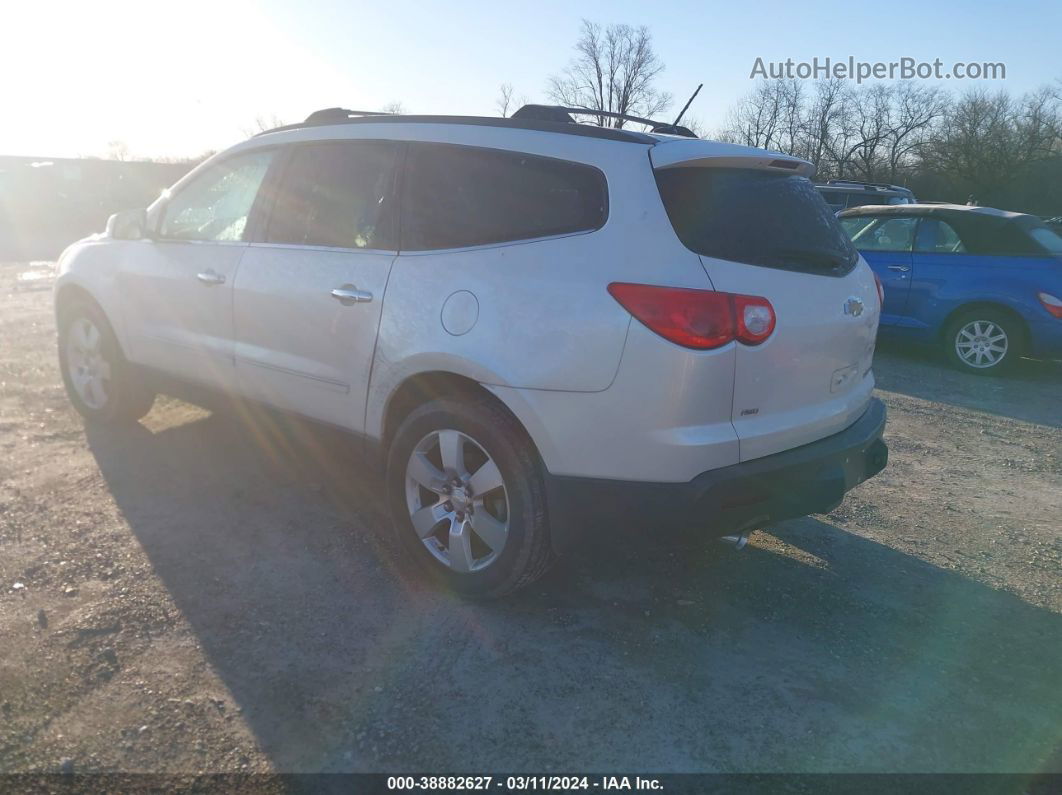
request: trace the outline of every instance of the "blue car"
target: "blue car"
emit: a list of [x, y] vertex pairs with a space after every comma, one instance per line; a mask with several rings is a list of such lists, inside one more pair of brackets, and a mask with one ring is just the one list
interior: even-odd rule
[[939, 345], [957, 368], [977, 374], [998, 373], [1018, 357], [1062, 358], [1062, 238], [1037, 217], [989, 208], [936, 204], [892, 206], [864, 206], [840, 213], [839, 222], [879, 279], [884, 292], [880, 330], [883, 335]]

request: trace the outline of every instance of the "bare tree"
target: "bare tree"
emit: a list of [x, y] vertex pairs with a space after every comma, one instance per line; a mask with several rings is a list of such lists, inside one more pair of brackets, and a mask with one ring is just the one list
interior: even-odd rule
[[400, 101], [393, 101], [383, 105], [382, 111], [389, 114], [400, 115], [406, 113], [403, 103]]
[[806, 87], [803, 81], [794, 80], [785, 82], [780, 86], [781, 96], [781, 106], [780, 129], [778, 140], [784, 147], [784, 151], [795, 151], [803, 146], [802, 141], [805, 124], [804, 114], [806, 101]]
[[835, 78], [817, 82], [815, 96], [805, 116], [804, 131], [804, 149], [802, 156], [814, 164], [817, 171], [821, 170], [836, 126], [846, 89], [845, 81]]
[[178, 155], [164, 155], [144, 157], [138, 157], [137, 160], [144, 162], [171, 164], [180, 164], [197, 165], [215, 154], [217, 150], [207, 150], [200, 154], [188, 156]]
[[[551, 99], [565, 106], [641, 116], [651, 118], [667, 108], [671, 102], [670, 95], [655, 88], [654, 82], [665, 67], [653, 49], [651, 36], [647, 28], [617, 24], [604, 27], [583, 19], [581, 35], [575, 46], [576, 55], [562, 73], [550, 78], [547, 91]], [[597, 115], [596, 121], [599, 126], [624, 127], [624, 120]]]
[[944, 104], [936, 89], [914, 88], [896, 88], [882, 83], [859, 89], [850, 88], [842, 80], [818, 81], [813, 92], [808, 91], [804, 82], [796, 80], [780, 80], [761, 83], [729, 111], [722, 136], [726, 140], [756, 147], [782, 151], [809, 160], [823, 176], [853, 176], [866, 179], [895, 175], [910, 155], [925, 139], [923, 133], [941, 115]]
[[842, 111], [839, 118], [840, 134], [832, 151], [840, 177], [850, 176], [870, 181], [874, 179], [883, 157], [882, 151], [889, 132], [889, 113], [890, 87], [885, 84], [875, 84], [859, 90], [849, 92], [842, 102]]
[[1055, 211], [1062, 203], [1059, 177], [1062, 173], [1062, 81], [1023, 96], [975, 90], [956, 98], [938, 87], [912, 82], [876, 83], [858, 87], [837, 79], [817, 81], [813, 90], [790, 81], [763, 81], [730, 109], [720, 136], [723, 140], [787, 152], [814, 163], [819, 178], [838, 177], [909, 184], [927, 196], [964, 200], [972, 192], [985, 203]]
[[938, 88], [924, 86], [910, 82], [903, 82], [894, 87], [891, 105], [890, 129], [887, 144], [888, 182], [896, 182], [901, 169], [932, 140], [936, 126], [948, 110], [949, 104], [947, 95]]
[[276, 115], [277, 114], [260, 114], [255, 116], [252, 124], [246, 127], [242, 128], [242, 132], [248, 137], [279, 127], [283, 126], [288, 123]]
[[[758, 146], [761, 140], [771, 134], [761, 122], [761, 116], [769, 109], [768, 84], [764, 83], [759, 85], [729, 110], [723, 127], [716, 136], [722, 141], [750, 146]], [[766, 124], [770, 127], [773, 123], [773, 119]]]
[[514, 100], [513, 99], [514, 89], [511, 83], [502, 83], [499, 88], [499, 95], [496, 104], [500, 116], [504, 118], [508, 117], [513, 109]]
[[791, 151], [798, 140], [803, 124], [801, 117], [803, 90], [796, 81], [771, 81], [761, 83], [735, 107], [728, 114], [726, 124], [721, 136], [726, 141], [762, 148]]
[[983, 90], [970, 91], [959, 98], [946, 117], [941, 137], [935, 144], [932, 155], [943, 171], [966, 184], [981, 198], [989, 199], [1040, 161], [1062, 157], [1062, 109], [1057, 92], [1050, 88], [1044, 88], [1015, 100], [1003, 90], [993, 95]]
[[130, 154], [128, 145], [124, 140], [116, 139], [108, 142], [107, 147], [107, 158], [111, 160], [122, 161], [126, 161], [130, 159]]
[[708, 133], [708, 129], [699, 117], [693, 116], [684, 116], [680, 124], [692, 132], [699, 138], [704, 138]]

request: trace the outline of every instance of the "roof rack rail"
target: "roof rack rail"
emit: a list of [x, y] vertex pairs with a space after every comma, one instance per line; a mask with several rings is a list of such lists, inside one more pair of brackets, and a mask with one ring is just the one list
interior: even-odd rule
[[843, 184], [850, 185], [858, 185], [869, 188], [875, 188], [908, 190], [907, 188], [887, 183], [871, 182], [853, 179], [830, 179], [824, 184], [829, 185], [839, 185]]
[[571, 115], [595, 116], [602, 118], [620, 119], [649, 126], [652, 133], [668, 134], [694, 138], [698, 137], [694, 132], [683, 126], [616, 112], [585, 108], [529, 104], [523, 106], [512, 114], [512, 118], [568, 123], [578, 123]]
[[345, 121], [353, 117], [397, 115], [393, 113], [381, 111], [364, 111], [354, 110], [336, 107], [318, 110], [313, 112], [304, 120], [303, 124], [314, 124], [333, 123]]
[[[525, 113], [518, 119], [515, 114], [510, 118], [497, 117], [395, 114], [385, 112], [359, 111], [336, 107], [319, 110], [312, 113], [302, 122], [285, 125], [257, 133], [255, 137], [310, 127], [344, 124], [364, 124], [400, 122], [404, 124], [448, 124], [492, 127], [541, 131], [641, 144], [653, 144], [657, 142], [651, 135], [631, 130], [577, 123], [561, 109], [559, 113], [554, 109], [553, 116]], [[584, 109], [574, 109], [583, 114]]]

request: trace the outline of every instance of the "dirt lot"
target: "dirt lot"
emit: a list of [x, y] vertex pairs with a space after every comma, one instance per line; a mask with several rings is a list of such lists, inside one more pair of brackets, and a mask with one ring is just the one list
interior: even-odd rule
[[503, 604], [472, 605], [424, 588], [401, 567], [373, 497], [378, 486], [334, 436], [298, 423], [246, 421], [165, 398], [131, 431], [86, 431], [63, 397], [55, 362], [49, 284], [46, 269], [4, 264], [0, 276], [0, 771], [58, 770], [209, 771], [1062, 771], [1062, 365], [1029, 362], [1010, 380], [981, 379], [943, 370], [930, 355], [885, 349], [876, 363], [881, 395], [889, 407], [890, 466], [851, 495], [839, 510], [760, 531], [741, 554], [692, 540], [679, 547], [654, 543], [650, 527], [641, 537], [618, 537], [567, 558], [546, 580]]

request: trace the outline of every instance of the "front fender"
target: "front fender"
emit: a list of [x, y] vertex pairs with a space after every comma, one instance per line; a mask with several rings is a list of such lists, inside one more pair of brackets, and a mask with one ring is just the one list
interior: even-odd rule
[[82, 290], [100, 305], [116, 332], [121, 338], [122, 314], [118, 296], [114, 245], [106, 238], [94, 235], [72, 244], [61, 254], [57, 264], [58, 273], [53, 292], [53, 299], [57, 308], [60, 298], [72, 288]]

